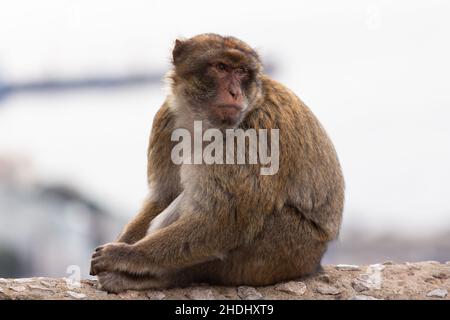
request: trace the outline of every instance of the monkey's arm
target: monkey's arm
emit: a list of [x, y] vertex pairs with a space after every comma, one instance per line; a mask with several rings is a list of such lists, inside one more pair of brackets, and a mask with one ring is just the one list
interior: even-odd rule
[[181, 192], [181, 187], [179, 181], [179, 170], [172, 162], [170, 156], [172, 143], [170, 138], [173, 126], [173, 117], [166, 101], [155, 116], [150, 137], [148, 152], [148, 164], [147, 168], [148, 174], [148, 182], [152, 190], [149, 199], [146, 200], [141, 210], [138, 214], [124, 229], [117, 241], [132, 244], [141, 239], [145, 236], [152, 220], [166, 208]]
[[238, 218], [228, 204], [223, 203], [214, 207], [219, 210], [203, 211], [198, 208], [194, 211], [183, 212], [182, 216], [177, 221], [166, 227], [155, 231], [133, 245], [119, 244], [112, 243], [98, 248], [92, 257], [91, 274], [95, 275], [104, 271], [117, 271], [135, 274], [144, 274], [149, 273], [158, 274], [167, 270], [184, 267], [223, 257], [232, 249], [253, 239], [263, 227], [263, 215], [240, 211]]

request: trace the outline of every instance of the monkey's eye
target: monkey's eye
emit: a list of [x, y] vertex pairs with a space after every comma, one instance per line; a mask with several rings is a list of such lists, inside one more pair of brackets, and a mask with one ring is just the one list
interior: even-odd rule
[[239, 76], [244, 77], [248, 74], [248, 70], [246, 68], [242, 67], [235, 69], [235, 73]]
[[220, 71], [225, 72], [229, 70], [228, 64], [227, 66], [225, 63], [218, 62], [220, 63], [217, 63], [215, 67]]

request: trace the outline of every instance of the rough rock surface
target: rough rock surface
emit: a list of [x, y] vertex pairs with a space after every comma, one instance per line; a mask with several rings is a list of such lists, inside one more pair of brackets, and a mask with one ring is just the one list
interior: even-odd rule
[[432, 261], [412, 263], [402, 263], [396, 264], [391, 262], [367, 266], [325, 266], [324, 271], [311, 277], [274, 285], [254, 288], [246, 286], [236, 287], [229, 287], [198, 285], [187, 288], [177, 288], [166, 290], [129, 291], [118, 294], [109, 294], [98, 289], [96, 280], [83, 280], [78, 284], [72, 284], [65, 279], [47, 278], [4, 279], [0, 277], [0, 299], [64, 299], [75, 300], [98, 299], [104, 300], [113, 299], [143, 299], [152, 300], [175, 299], [332, 299], [371, 300], [394, 299], [421, 299], [450, 300], [450, 262], [443, 264]]

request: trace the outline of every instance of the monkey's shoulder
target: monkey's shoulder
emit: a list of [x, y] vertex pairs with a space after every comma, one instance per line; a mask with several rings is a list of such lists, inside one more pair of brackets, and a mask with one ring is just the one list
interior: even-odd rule
[[154, 117], [149, 140], [148, 151], [148, 157], [151, 162], [157, 162], [160, 158], [161, 155], [168, 156], [173, 145], [171, 141], [171, 135], [175, 125], [175, 117], [171, 108], [170, 107], [170, 103], [167, 99], [157, 112]]
[[172, 127], [174, 123], [175, 119], [174, 115], [172, 113], [174, 112], [171, 110], [170, 103], [170, 97], [168, 97], [164, 102], [160, 108], [155, 115], [152, 126], [155, 130], [156, 129], [162, 130], [168, 127]]
[[272, 79], [265, 75], [262, 79], [263, 96], [256, 108], [253, 117], [254, 125], [261, 128], [296, 128], [300, 130], [307, 128], [317, 127], [318, 123], [317, 120], [311, 111], [301, 99], [291, 90], [283, 84]]
[[292, 91], [282, 84], [265, 76], [263, 79], [263, 93], [264, 97], [263, 101], [254, 112], [252, 123], [248, 127], [266, 128], [269, 129], [279, 129], [279, 135], [280, 145], [283, 150], [289, 150], [289, 152], [282, 152], [280, 156], [282, 162], [287, 162], [293, 168], [295, 163], [301, 166], [311, 163], [326, 162], [337, 162], [337, 156], [332, 143], [326, 131], [320, 122], [306, 104]]

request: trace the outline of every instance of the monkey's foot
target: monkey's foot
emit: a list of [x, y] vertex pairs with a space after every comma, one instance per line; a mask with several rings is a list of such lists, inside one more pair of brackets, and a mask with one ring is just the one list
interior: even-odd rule
[[103, 272], [97, 275], [98, 279], [99, 287], [102, 290], [113, 293], [117, 293], [122, 292], [128, 289], [125, 285], [125, 277], [118, 273], [110, 272]]
[[135, 276], [124, 273], [114, 272], [103, 272], [97, 275], [100, 288], [102, 290], [113, 293], [119, 293], [128, 290], [139, 290], [159, 288], [163, 287], [167, 284], [163, 281], [151, 276]]

